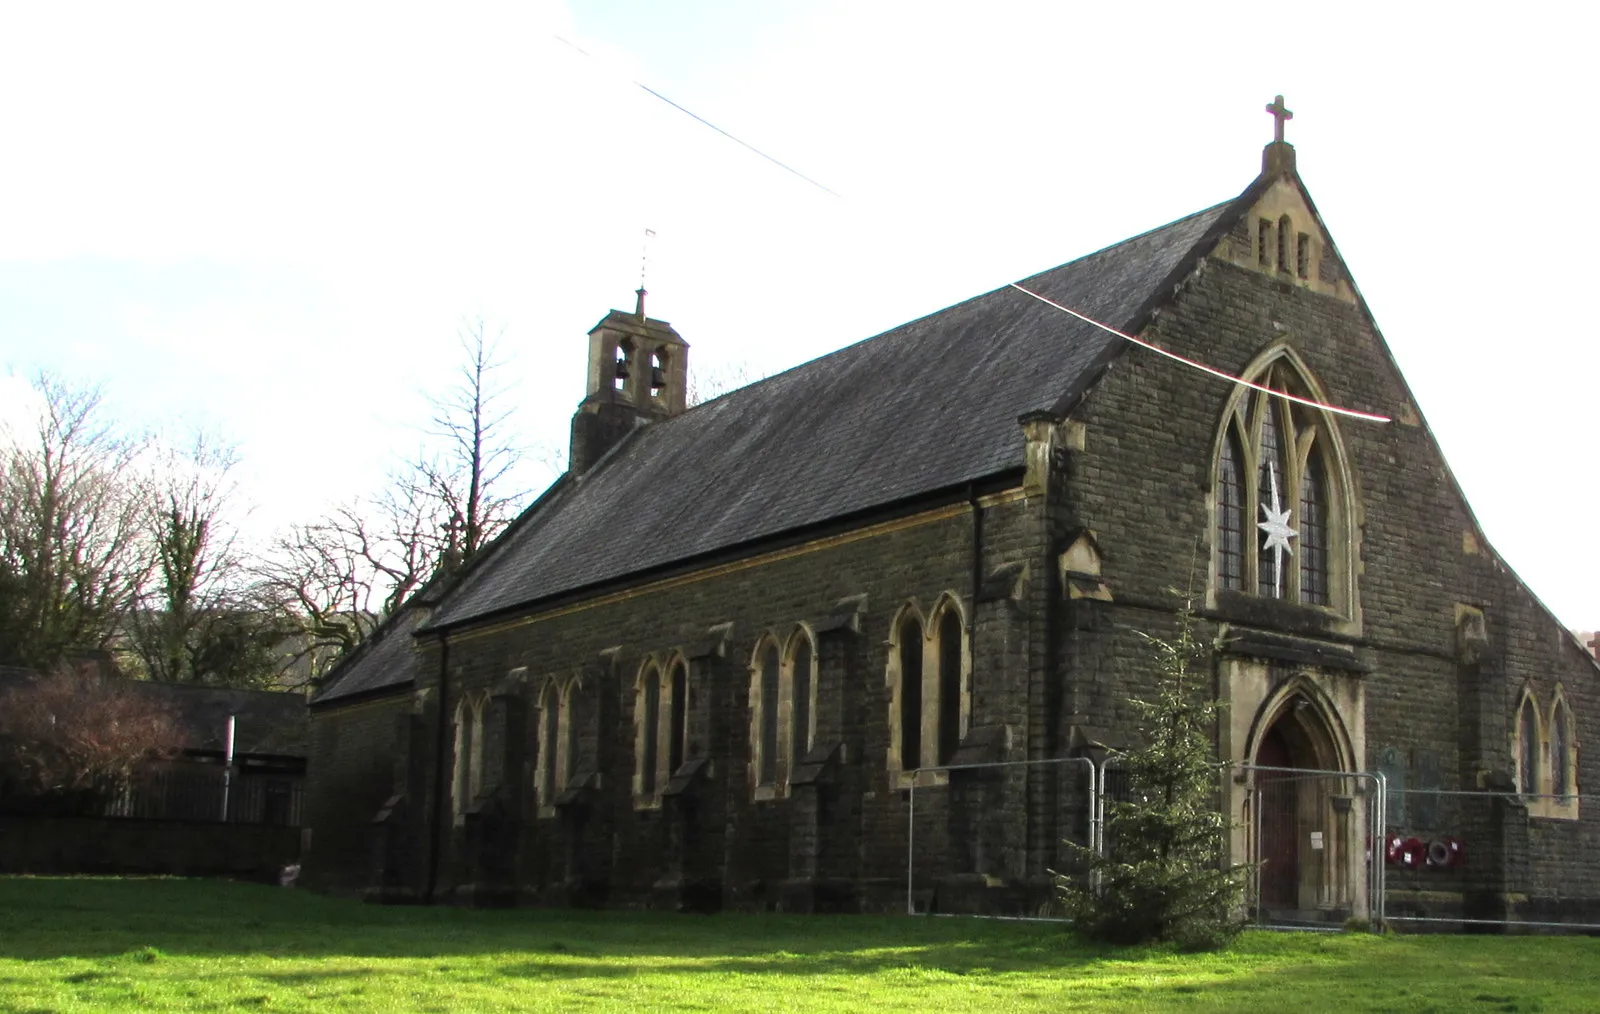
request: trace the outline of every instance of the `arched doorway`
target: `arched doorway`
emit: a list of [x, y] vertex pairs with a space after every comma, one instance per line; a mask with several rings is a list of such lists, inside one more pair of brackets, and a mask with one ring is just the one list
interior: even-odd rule
[[1344, 869], [1352, 852], [1348, 779], [1329, 773], [1348, 770], [1333, 724], [1315, 700], [1304, 692], [1290, 692], [1262, 711], [1268, 721], [1256, 742], [1253, 812], [1254, 857], [1261, 862], [1257, 880], [1260, 910], [1273, 921], [1319, 919], [1351, 912], [1351, 871]]

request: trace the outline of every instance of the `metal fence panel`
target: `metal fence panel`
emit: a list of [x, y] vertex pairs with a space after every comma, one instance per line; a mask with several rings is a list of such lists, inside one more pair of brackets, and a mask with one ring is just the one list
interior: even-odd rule
[[1396, 817], [1379, 849], [1389, 876], [1385, 917], [1396, 925], [1417, 930], [1600, 930], [1600, 827], [1581, 819], [1585, 807], [1600, 806], [1600, 796], [1521, 794], [1505, 791], [1404, 788], [1394, 791], [1390, 812]]

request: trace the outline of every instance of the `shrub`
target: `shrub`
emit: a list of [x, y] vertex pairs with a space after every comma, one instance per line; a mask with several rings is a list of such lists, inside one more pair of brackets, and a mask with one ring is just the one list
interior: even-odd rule
[[99, 813], [137, 769], [150, 762], [172, 755], [179, 738], [175, 721], [167, 709], [127, 681], [90, 670], [63, 669], [0, 693], [0, 803], [13, 812]]

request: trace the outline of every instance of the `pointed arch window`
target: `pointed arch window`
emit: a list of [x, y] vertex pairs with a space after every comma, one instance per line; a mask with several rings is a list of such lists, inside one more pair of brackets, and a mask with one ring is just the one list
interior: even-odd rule
[[1224, 437], [1217, 479], [1217, 528], [1218, 579], [1220, 587], [1231, 590], [1243, 590], [1245, 538], [1245, 485], [1242, 472], [1243, 454], [1240, 449], [1237, 433], [1231, 427]]
[[1303, 467], [1300, 488], [1299, 547], [1301, 600], [1318, 605], [1328, 605], [1328, 543], [1326, 486], [1320, 452], [1313, 448]]
[[784, 695], [790, 701], [787, 734], [789, 748], [786, 752], [789, 758], [790, 770], [800, 763], [811, 748], [815, 734], [816, 668], [816, 655], [810, 635], [804, 627], [798, 627], [790, 640], [787, 663], [784, 670]]
[[912, 771], [921, 766], [923, 657], [923, 628], [916, 615], [908, 610], [900, 621], [896, 636], [896, 651], [899, 663], [898, 682], [899, 699], [897, 756], [899, 770]]
[[963, 679], [964, 633], [961, 615], [952, 607], [947, 607], [940, 616], [936, 627], [938, 671], [937, 730], [938, 737], [936, 759], [939, 765], [951, 764], [964, 730], [963, 713]]
[[456, 710], [454, 725], [455, 736], [452, 793], [454, 815], [458, 820], [464, 815], [469, 805], [481, 791], [482, 785], [484, 711], [487, 703], [485, 695], [463, 697]]
[[547, 683], [540, 697], [539, 706], [536, 783], [536, 790], [540, 807], [552, 807], [560, 786], [558, 758], [560, 750], [561, 712], [562, 697], [553, 679]]
[[666, 769], [669, 776], [681, 767], [688, 755], [688, 679], [687, 666], [680, 657], [671, 664], [668, 688], [670, 698], [668, 703], [669, 731]]
[[[1215, 588], [1334, 609], [1346, 616], [1354, 616], [1354, 551], [1346, 484], [1337, 478], [1341, 455], [1335, 423], [1323, 412], [1264, 393], [1240, 387], [1229, 406], [1218, 441], [1214, 476], [1213, 571]], [[1246, 375], [1257, 384], [1302, 397], [1314, 397], [1314, 387], [1285, 349]]]
[[545, 684], [538, 701], [537, 754], [535, 773], [535, 788], [540, 816], [552, 816], [557, 797], [568, 787], [577, 767], [577, 725], [578, 679], [572, 679], [563, 684], [551, 678]]
[[[947, 592], [937, 602], [925, 625], [914, 606], [907, 605], [894, 626], [889, 670], [890, 684], [893, 689], [894, 733], [888, 766], [907, 783], [917, 769], [934, 769], [950, 765], [970, 725], [972, 692], [967, 625], [963, 608], [955, 594]], [[938, 781], [946, 776], [940, 771], [925, 772], [927, 780]]]
[[1540, 744], [1537, 709], [1531, 694], [1523, 698], [1519, 712], [1517, 734], [1516, 780], [1518, 792], [1527, 797], [1537, 796], [1540, 792], [1540, 775], [1539, 766]]
[[770, 633], [762, 636], [752, 653], [749, 672], [750, 738], [751, 747], [750, 768], [752, 787], [757, 799], [772, 799], [781, 794], [784, 770], [780, 755], [781, 697], [783, 678], [780, 648], [777, 639]]
[[633, 778], [634, 804], [636, 808], [651, 808], [659, 805], [666, 785], [688, 756], [690, 748], [689, 731], [690, 698], [688, 668], [681, 654], [674, 652], [663, 663], [657, 655], [644, 662], [635, 688], [634, 707], [635, 768]]
[[1551, 793], [1559, 801], [1565, 801], [1573, 795], [1572, 773], [1573, 769], [1570, 747], [1570, 730], [1567, 710], [1564, 701], [1558, 696], [1553, 705], [1549, 726], [1550, 738]]
[[659, 759], [661, 701], [661, 676], [659, 668], [651, 661], [644, 669], [639, 678], [635, 697], [636, 717], [636, 750], [635, 795], [644, 800], [653, 800], [657, 796], [659, 785], [658, 763]]

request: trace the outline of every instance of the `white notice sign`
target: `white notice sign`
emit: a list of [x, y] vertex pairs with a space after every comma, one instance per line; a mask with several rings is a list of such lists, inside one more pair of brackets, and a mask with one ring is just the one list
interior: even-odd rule
[[1322, 850], [1324, 847], [1323, 836], [1323, 832], [1319, 831], [1313, 831], [1310, 833], [1311, 845], [1312, 850]]

